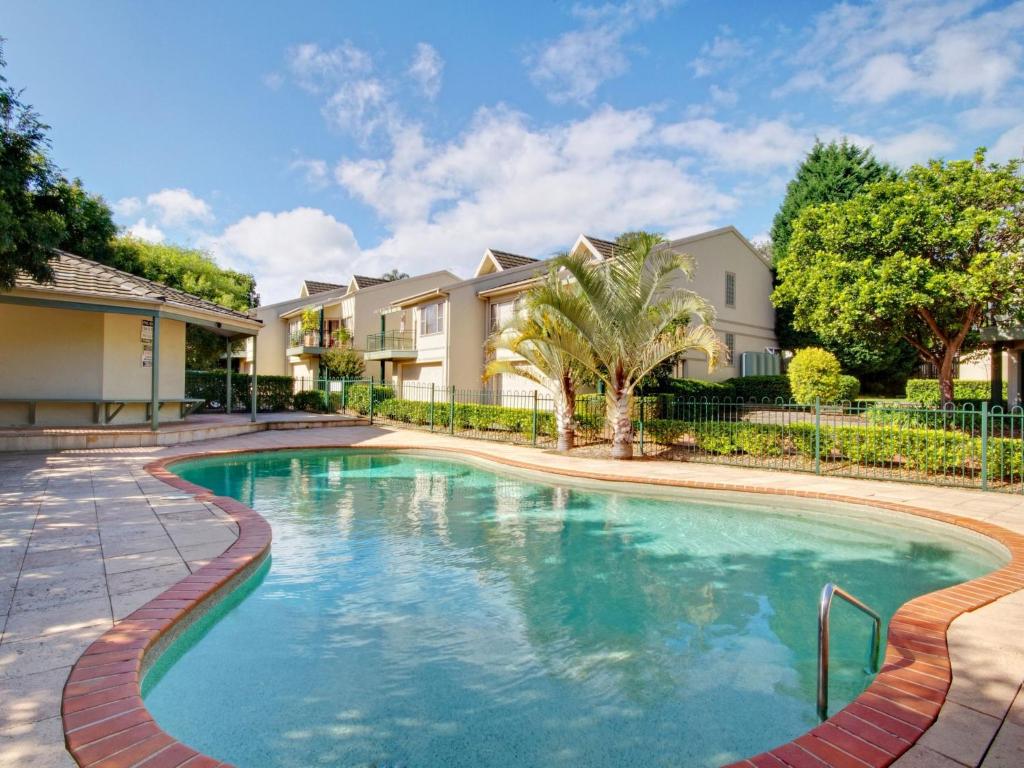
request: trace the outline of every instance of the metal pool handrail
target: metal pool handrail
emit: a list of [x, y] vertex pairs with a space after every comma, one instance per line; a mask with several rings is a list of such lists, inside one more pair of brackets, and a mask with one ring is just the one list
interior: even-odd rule
[[873, 621], [870, 655], [870, 673], [877, 673], [880, 661], [881, 619], [878, 613], [834, 583], [830, 582], [823, 586], [819, 607], [818, 634], [818, 667], [817, 708], [819, 719], [824, 722], [828, 716], [829, 646], [830, 640], [830, 614], [833, 597], [838, 596], [870, 617]]

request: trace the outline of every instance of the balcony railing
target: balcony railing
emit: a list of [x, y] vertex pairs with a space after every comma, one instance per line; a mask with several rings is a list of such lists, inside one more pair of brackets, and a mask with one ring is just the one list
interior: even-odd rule
[[300, 331], [294, 331], [289, 334], [289, 348], [303, 347], [308, 348], [326, 348], [342, 346], [342, 342], [337, 339], [335, 335], [338, 331], [330, 332], [324, 332], [323, 336], [318, 330], [304, 332]]
[[367, 336], [365, 352], [379, 352], [388, 350], [405, 351], [411, 351], [415, 350], [415, 344], [413, 332], [402, 332], [390, 331], [390, 332], [371, 334]]

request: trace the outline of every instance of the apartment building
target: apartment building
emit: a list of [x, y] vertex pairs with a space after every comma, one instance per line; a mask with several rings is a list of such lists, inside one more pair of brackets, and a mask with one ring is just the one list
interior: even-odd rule
[[[395, 300], [413, 291], [458, 282], [460, 278], [446, 270], [396, 280], [354, 275], [347, 285], [308, 280], [302, 281], [298, 298], [259, 307], [254, 314], [264, 323], [257, 337], [257, 373], [261, 375], [290, 375], [304, 380], [320, 376], [320, 358], [323, 351], [341, 343], [344, 337], [357, 350], [374, 349], [389, 333], [400, 334], [411, 319], [399, 312], [387, 311]], [[393, 363], [382, 360], [375, 370], [368, 364], [366, 373], [380, 379], [394, 376]], [[249, 339], [241, 360], [240, 371], [247, 374], [252, 371], [253, 341]]]
[[[503, 395], [535, 389], [534, 384], [516, 376], [501, 376], [484, 385], [482, 376], [487, 360], [485, 347], [488, 336], [515, 313], [524, 293], [549, 266], [549, 262], [489, 248], [484, 254], [472, 278], [451, 282], [436, 279], [434, 284], [395, 300], [387, 310], [407, 318], [404, 332], [383, 339], [379, 348], [366, 352], [366, 360], [388, 362], [391, 382], [408, 398], [420, 397], [429, 385], [469, 390], [489, 389], [498, 403]], [[764, 357], [778, 348], [774, 330], [774, 311], [769, 298], [772, 291], [771, 266], [735, 228], [731, 226], [672, 241], [665, 246], [690, 254], [698, 264], [692, 281], [680, 280], [679, 287], [692, 290], [710, 300], [717, 310], [715, 328], [727, 352], [717, 370], [709, 374], [705, 360], [695, 353], [678, 362], [676, 375], [718, 381], [742, 374], [743, 353]], [[571, 249], [599, 261], [614, 257], [616, 243], [581, 234]]]

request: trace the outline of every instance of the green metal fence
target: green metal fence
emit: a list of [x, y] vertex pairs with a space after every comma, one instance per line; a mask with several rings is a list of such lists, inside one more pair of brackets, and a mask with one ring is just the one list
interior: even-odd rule
[[[804, 405], [776, 400], [721, 401], [656, 395], [633, 398], [634, 451], [641, 456], [851, 477], [898, 480], [1024, 493], [1024, 409], [985, 405], [940, 409], [904, 404], [853, 403]], [[491, 390], [466, 390], [425, 383], [405, 383], [398, 388], [367, 379], [345, 381], [322, 379], [296, 382], [296, 388], [321, 390], [325, 408], [365, 416], [374, 423], [547, 448], [555, 446], [556, 430], [552, 397], [544, 391], [502, 392]], [[597, 395], [579, 396], [576, 409], [576, 445], [583, 448], [610, 442], [612, 436], [606, 423], [604, 398]]]

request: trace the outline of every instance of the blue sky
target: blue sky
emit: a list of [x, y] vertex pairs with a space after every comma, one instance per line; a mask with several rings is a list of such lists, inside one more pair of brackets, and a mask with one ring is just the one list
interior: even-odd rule
[[982, 144], [999, 160], [1024, 151], [1024, 2], [885, 0], [857, 2], [714, 2], [647, 0], [601, 3], [332, 2], [289, 4], [262, 2], [89, 3], [37, 1], [7, 4], [0, 23], [10, 79], [51, 125], [55, 160], [114, 206], [119, 223], [142, 237], [204, 247], [223, 264], [256, 273], [264, 303], [294, 296], [302, 277], [344, 282], [351, 273], [378, 274], [395, 266], [412, 273], [448, 267], [468, 275], [487, 246], [542, 257], [569, 245], [580, 231], [607, 236], [638, 227], [680, 235], [731, 223], [752, 238], [764, 237], [791, 174], [814, 139], [850, 136], [900, 167], [932, 157], [965, 157]]

